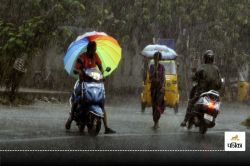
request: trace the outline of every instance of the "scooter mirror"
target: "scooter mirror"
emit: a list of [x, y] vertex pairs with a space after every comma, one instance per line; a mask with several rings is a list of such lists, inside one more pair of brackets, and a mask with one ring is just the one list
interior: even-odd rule
[[224, 85], [225, 81], [225, 78], [221, 78], [221, 81]]

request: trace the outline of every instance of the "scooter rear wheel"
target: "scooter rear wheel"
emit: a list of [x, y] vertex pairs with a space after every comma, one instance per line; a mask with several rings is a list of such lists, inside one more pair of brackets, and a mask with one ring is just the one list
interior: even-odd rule
[[88, 131], [89, 135], [93, 136], [97, 136], [98, 135], [101, 128], [101, 120], [100, 118], [93, 115], [89, 115], [92, 116], [91, 121], [91, 122], [88, 126]]
[[199, 128], [200, 135], [201, 134], [205, 134], [207, 130], [207, 127], [203, 124], [201, 124]]

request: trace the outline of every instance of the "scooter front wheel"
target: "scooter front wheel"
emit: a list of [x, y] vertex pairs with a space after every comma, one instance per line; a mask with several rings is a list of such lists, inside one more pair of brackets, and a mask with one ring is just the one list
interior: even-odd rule
[[94, 115], [89, 115], [92, 116], [91, 119], [91, 121], [89, 125], [88, 126], [88, 131], [89, 135], [93, 136], [97, 136], [98, 135], [101, 128], [101, 118], [98, 117]]

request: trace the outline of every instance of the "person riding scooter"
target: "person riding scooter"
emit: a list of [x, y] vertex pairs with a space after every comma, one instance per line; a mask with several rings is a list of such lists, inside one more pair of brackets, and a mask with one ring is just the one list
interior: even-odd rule
[[184, 120], [181, 124], [182, 127], [186, 126], [186, 124], [190, 116], [190, 114], [194, 106], [194, 105], [199, 98], [200, 95], [205, 92], [211, 90], [219, 90], [221, 87], [222, 86], [220, 73], [218, 67], [212, 63], [214, 63], [214, 52], [211, 50], [207, 50], [204, 54], [204, 64], [201, 65], [197, 70], [193, 78], [193, 81], [196, 81], [197, 83], [192, 89], [190, 93], [188, 105], [186, 112], [186, 114]]
[[[70, 115], [65, 125], [66, 130], [67, 129], [70, 129], [71, 124], [74, 119], [74, 113], [77, 109], [77, 104], [78, 104], [77, 100], [74, 100], [77, 98], [77, 94], [81, 93], [81, 85], [83, 81], [87, 81], [88, 77], [85, 74], [83, 70], [85, 69], [97, 67], [95, 66], [97, 65], [99, 69], [102, 73], [104, 72], [103, 69], [101, 61], [96, 53], [96, 44], [93, 40], [92, 42], [89, 42], [87, 46], [87, 52], [81, 54], [77, 60], [75, 67], [76, 73], [78, 73], [79, 77], [79, 79], [76, 83], [74, 88], [74, 92], [71, 97], [71, 101], [72, 105], [71, 108]], [[103, 120], [105, 128], [105, 134], [114, 133], [116, 132], [107, 126], [107, 117], [106, 112], [104, 108], [104, 104], [103, 103], [103, 108], [104, 116]]]

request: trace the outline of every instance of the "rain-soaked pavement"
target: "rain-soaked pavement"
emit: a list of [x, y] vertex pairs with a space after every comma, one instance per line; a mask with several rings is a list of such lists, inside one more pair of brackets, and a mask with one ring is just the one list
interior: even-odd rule
[[[152, 130], [152, 121], [151, 108], [147, 108], [145, 112], [141, 113], [139, 99], [127, 98], [121, 101], [115, 100], [109, 100], [106, 105], [106, 109], [108, 114], [109, 126], [117, 131], [117, 133], [108, 135], [104, 133], [103, 125], [99, 135], [94, 138], [79, 132], [74, 122], [70, 131], [64, 130], [64, 124], [68, 116], [69, 107], [68, 103], [51, 103], [38, 101], [33, 105], [14, 107], [0, 105], [0, 165], [2, 164], [23, 162], [28, 163], [36, 162], [43, 163], [55, 163], [63, 165], [67, 163], [79, 164], [82, 163], [95, 163], [102, 164], [111, 163], [120, 164], [133, 161], [138, 164], [151, 163], [183, 162], [192, 161], [202, 161], [206, 160], [206, 162], [223, 160], [231, 163], [249, 160], [250, 152], [249, 154], [250, 144], [247, 142], [250, 137], [250, 130], [246, 127], [239, 124], [243, 121], [250, 115], [250, 107], [245, 105], [237, 104], [230, 104], [222, 103], [222, 112], [217, 118], [217, 123], [215, 127], [209, 130], [205, 136], [200, 135], [195, 128], [188, 132], [185, 128], [179, 127], [184, 115], [185, 104], [181, 105], [178, 114], [175, 114], [171, 108], [166, 109], [160, 120], [160, 128], [156, 131]], [[224, 131], [246, 131], [246, 152], [224, 152]]]

